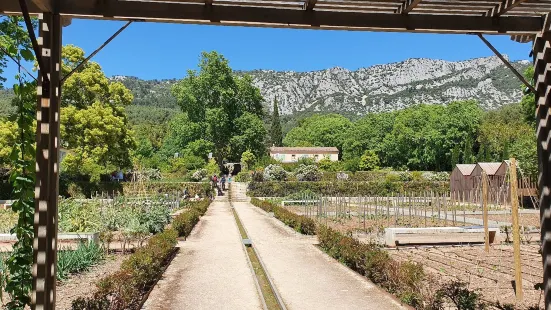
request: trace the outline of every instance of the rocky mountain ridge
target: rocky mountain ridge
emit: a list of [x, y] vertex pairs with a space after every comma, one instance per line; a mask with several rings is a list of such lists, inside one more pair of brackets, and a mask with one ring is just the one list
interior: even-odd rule
[[[377, 65], [352, 71], [341, 67], [336, 67], [324, 70], [305, 72], [262, 70], [240, 71], [236, 74], [250, 74], [266, 101], [266, 105], [269, 109], [273, 100], [278, 99], [281, 114], [288, 115], [298, 112], [336, 112], [357, 115], [362, 115], [366, 113], [399, 110], [418, 103], [445, 104], [453, 101], [471, 99], [478, 100], [485, 109], [493, 109], [505, 104], [519, 101], [522, 95], [520, 82], [497, 57], [486, 57], [456, 62], [423, 58], [409, 59], [396, 63]], [[131, 89], [135, 96], [135, 105], [153, 105], [159, 107], [176, 107], [176, 100], [170, 96], [170, 88], [176, 79], [144, 81], [134, 77], [117, 76], [112, 78], [122, 82]], [[522, 73], [529, 65], [529, 61], [517, 61], [512, 64]]]

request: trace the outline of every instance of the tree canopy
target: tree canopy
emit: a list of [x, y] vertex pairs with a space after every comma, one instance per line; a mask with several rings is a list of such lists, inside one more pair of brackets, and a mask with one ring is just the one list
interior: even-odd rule
[[[90, 61], [65, 80], [61, 102], [61, 135], [62, 145], [71, 151], [65, 158], [62, 168], [66, 171], [76, 174], [90, 175], [93, 180], [99, 180], [99, 176], [120, 169], [128, 168], [132, 165], [130, 153], [135, 148], [135, 144], [126, 114], [125, 107], [131, 103], [133, 98], [129, 90], [120, 83], [109, 81], [98, 64]], [[82, 49], [73, 45], [63, 46], [62, 55], [62, 72], [66, 74], [75, 68], [85, 57]]]
[[[263, 99], [258, 88], [253, 85], [251, 77], [246, 75], [241, 77], [236, 76], [223, 56], [215, 52], [202, 52], [198, 71], [190, 70], [185, 78], [178, 82], [173, 87], [172, 92], [182, 110], [189, 119], [187, 126], [195, 128], [201, 128], [201, 134], [194, 139], [202, 139], [211, 143], [217, 163], [221, 166], [223, 159], [238, 161], [242, 153], [248, 149], [257, 154], [262, 154], [265, 148], [264, 141], [266, 134], [262, 121], [263, 111]], [[178, 146], [185, 149], [185, 144], [193, 141], [184, 141]], [[169, 128], [169, 138], [172, 133]]]
[[317, 114], [300, 121], [299, 125], [288, 132], [283, 141], [283, 144], [287, 146], [333, 146], [342, 150], [347, 131], [352, 126], [352, 122], [345, 117], [337, 114], [329, 114], [321, 115]]

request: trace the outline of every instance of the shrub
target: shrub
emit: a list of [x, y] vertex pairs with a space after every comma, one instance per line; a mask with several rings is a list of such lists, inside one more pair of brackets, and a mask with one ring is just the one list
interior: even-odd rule
[[251, 167], [253, 167], [256, 160], [256, 156], [250, 151], [248, 150], [244, 152], [243, 151], [241, 158], [240, 162], [241, 162], [243, 171], [244, 170], [248, 170]]
[[359, 164], [359, 169], [360, 169], [364, 171], [370, 171], [379, 169], [380, 161], [378, 156], [375, 152], [375, 151], [370, 150], [366, 150], [362, 156], [361, 156]]
[[251, 177], [251, 173], [247, 171], [240, 171], [235, 177], [235, 181], [238, 182], [250, 182], [252, 178]]
[[305, 216], [298, 215], [284, 208], [267, 201], [255, 198], [251, 198], [251, 203], [267, 212], [273, 212], [275, 217], [298, 232], [308, 235], [314, 235], [316, 231], [316, 226], [315, 221]]
[[347, 173], [343, 172], [340, 172], [336, 174], [336, 176], [337, 180], [341, 181], [345, 181], [349, 179], [349, 175]]
[[198, 182], [203, 180], [203, 179], [207, 177], [207, 170], [205, 169], [199, 169], [192, 174], [191, 179]]
[[411, 172], [409, 171], [402, 171], [398, 173], [399, 180], [403, 182], [413, 181], [413, 176]]
[[256, 182], [263, 182], [264, 180], [264, 169], [260, 169], [262, 170], [256, 170], [252, 172], [251, 177], [251, 181]]
[[303, 164], [299, 165], [295, 171], [295, 174], [298, 181], [317, 181], [321, 180], [322, 176], [322, 172], [320, 171], [316, 165], [301, 165]]
[[420, 306], [423, 298], [420, 290], [421, 282], [424, 278], [424, 273], [421, 265], [407, 262], [401, 263], [394, 260], [381, 248], [375, 245], [363, 243], [354, 238], [345, 235], [333, 229], [323, 225], [319, 225], [317, 229], [317, 235], [322, 249], [331, 256], [369, 279], [397, 296], [403, 301], [413, 306]]
[[172, 228], [177, 232], [179, 237], [187, 238], [191, 233], [194, 227], [199, 221], [200, 217], [205, 214], [210, 204], [210, 200], [204, 200], [199, 202], [192, 204], [189, 210], [184, 211], [175, 218], [172, 223]]
[[206, 171], [207, 171], [207, 175], [211, 176], [215, 174], [218, 175], [220, 172], [220, 168], [214, 159], [210, 159], [205, 167]]
[[356, 196], [363, 195], [373, 195], [384, 196], [403, 191], [414, 192], [433, 191], [439, 193], [443, 193], [449, 190], [449, 182], [389, 182], [383, 181], [361, 182], [340, 181], [332, 182], [323, 181], [315, 182], [305, 182], [288, 181], [284, 182], [250, 182], [248, 186], [248, 190], [251, 196], [260, 197], [284, 197], [292, 193], [308, 190], [314, 193], [324, 195], [332, 195], [339, 194]]
[[446, 284], [440, 289], [436, 292], [437, 296], [445, 300], [449, 300], [455, 305], [458, 310], [466, 310], [485, 309], [486, 305], [481, 299], [479, 294], [477, 292], [469, 290], [466, 283], [459, 281], [453, 281]]
[[264, 169], [263, 176], [263, 180], [266, 181], [282, 181], [286, 180], [287, 176], [287, 172], [279, 165], [271, 164]]
[[447, 172], [425, 172], [422, 174], [422, 178], [425, 180], [432, 181], [432, 182], [441, 181], [449, 181], [450, 179], [450, 174]]
[[73, 301], [72, 305], [72, 309], [78, 310], [87, 309], [109, 309], [113, 310], [132, 309], [138, 309], [139, 304], [144, 295], [161, 275], [163, 267], [174, 252], [174, 247], [177, 242], [177, 232], [171, 229], [168, 229], [163, 232], [150, 238], [145, 246], [139, 249], [122, 263], [121, 270], [100, 280], [97, 285], [98, 288], [93, 297], [89, 298], [79, 298]]

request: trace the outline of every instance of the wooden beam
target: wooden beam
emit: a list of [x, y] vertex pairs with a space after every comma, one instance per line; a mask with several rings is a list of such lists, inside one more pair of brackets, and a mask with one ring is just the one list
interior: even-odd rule
[[486, 16], [495, 17], [500, 16], [508, 12], [521, 4], [528, 0], [504, 0], [503, 2], [497, 5], [486, 13]]
[[306, 0], [304, 4], [304, 10], [308, 11], [312, 11], [314, 8], [317, 2], [317, 0]]
[[399, 14], [407, 14], [413, 10], [421, 1], [422, 0], [405, 0], [402, 4], [398, 9], [396, 13]]
[[53, 10], [52, 0], [31, 0], [36, 6], [37, 8], [43, 12], [52, 12]]
[[[118, 1], [106, 0], [107, 6], [96, 6], [96, 0], [58, 0], [61, 14], [69, 17], [99, 19], [148, 21], [178, 23], [229, 25], [281, 28], [351, 30], [368, 30], [402, 32], [459, 33], [507, 34], [535, 34], [541, 31], [543, 23], [543, 19], [540, 15], [516, 17], [511, 16], [495, 18], [483, 16], [455, 15], [444, 15], [447, 10], [441, 10], [442, 14], [412, 14], [406, 15], [400, 14], [324, 11], [307, 11], [291, 8], [274, 8], [243, 6], [213, 5], [211, 10], [205, 10], [204, 4], [136, 1]], [[16, 0], [1, 0], [0, 5], [0, 12], [20, 12]]]

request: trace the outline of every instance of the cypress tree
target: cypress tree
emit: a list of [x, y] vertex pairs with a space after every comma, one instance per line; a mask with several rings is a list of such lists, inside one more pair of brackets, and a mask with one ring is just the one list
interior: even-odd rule
[[270, 135], [272, 144], [275, 146], [282, 146], [282, 142], [283, 138], [280, 120], [277, 99], [278, 98], [274, 99], [273, 108], [272, 118], [271, 129]]
[[473, 158], [473, 142], [471, 137], [469, 135], [465, 141], [465, 148], [463, 154], [463, 163], [465, 164], [469, 164], [473, 163], [474, 159]]

